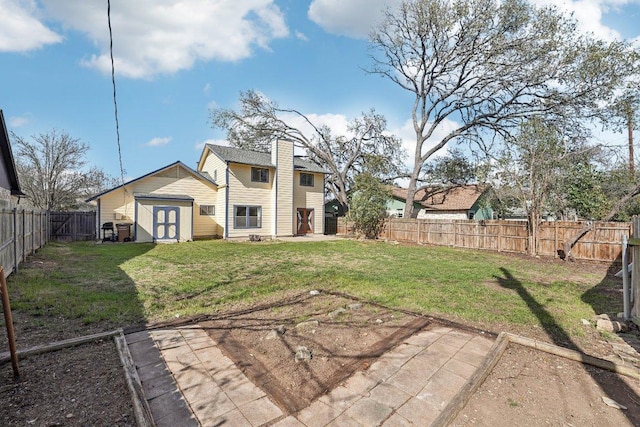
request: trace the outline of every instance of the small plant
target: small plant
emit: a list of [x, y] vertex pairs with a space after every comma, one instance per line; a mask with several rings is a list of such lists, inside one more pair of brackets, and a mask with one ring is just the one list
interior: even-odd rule
[[386, 209], [390, 196], [390, 190], [383, 185], [379, 180], [369, 173], [365, 172], [356, 176], [355, 192], [351, 201], [348, 219], [354, 222], [354, 228], [356, 232], [360, 232], [368, 239], [374, 239], [378, 237], [384, 225], [384, 221], [387, 215]]
[[519, 406], [517, 402], [509, 398], [508, 401], [510, 407], [515, 407]]

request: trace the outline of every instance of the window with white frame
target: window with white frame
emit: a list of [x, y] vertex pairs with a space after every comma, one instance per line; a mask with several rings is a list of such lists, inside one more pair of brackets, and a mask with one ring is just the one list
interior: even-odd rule
[[203, 216], [214, 216], [215, 214], [215, 206], [213, 205], [200, 205], [200, 215]]
[[269, 170], [266, 168], [251, 167], [251, 181], [254, 182], [259, 182], [268, 183], [269, 181]]
[[234, 228], [261, 228], [261, 206], [239, 206], [235, 205], [234, 208]]
[[313, 187], [314, 185], [314, 175], [309, 173], [301, 173], [300, 176], [300, 186], [304, 186]]

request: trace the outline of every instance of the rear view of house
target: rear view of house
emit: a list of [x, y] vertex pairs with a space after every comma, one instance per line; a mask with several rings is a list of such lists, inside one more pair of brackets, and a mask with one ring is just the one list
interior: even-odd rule
[[206, 144], [195, 171], [181, 162], [177, 162], [90, 198], [98, 206], [98, 232], [108, 223], [131, 224], [133, 240], [140, 242], [184, 241], [216, 237], [229, 238], [247, 238], [253, 235], [270, 238], [323, 232], [324, 170], [313, 163], [295, 156], [292, 141], [277, 140], [273, 142], [271, 154], [217, 145]]

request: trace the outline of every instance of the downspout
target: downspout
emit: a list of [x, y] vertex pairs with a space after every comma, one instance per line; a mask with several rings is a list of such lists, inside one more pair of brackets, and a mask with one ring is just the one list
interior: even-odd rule
[[101, 240], [100, 236], [101, 226], [101, 201], [100, 197], [97, 201], [97, 209], [96, 228], [96, 232], [97, 240]]
[[138, 222], [138, 201], [137, 201], [134, 196], [134, 241], [137, 241]]

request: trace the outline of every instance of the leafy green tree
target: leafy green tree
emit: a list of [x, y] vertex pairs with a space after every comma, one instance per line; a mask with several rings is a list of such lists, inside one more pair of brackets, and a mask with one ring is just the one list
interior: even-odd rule
[[[414, 162], [409, 174], [407, 201], [413, 200], [424, 163], [451, 141], [467, 140], [478, 144], [488, 151], [495, 135], [506, 138], [517, 133], [521, 121], [540, 115], [548, 122], [560, 119], [564, 121], [572, 120], [576, 129], [601, 106], [599, 101], [609, 99], [612, 93], [634, 69], [635, 52], [624, 42], [607, 43], [579, 34], [574, 21], [551, 7], [535, 7], [525, 0], [405, 0], [398, 9], [388, 9], [382, 23], [374, 29], [370, 39], [373, 64], [369, 71], [387, 78], [412, 96], [411, 110], [416, 139], [413, 155]], [[455, 126], [442, 137], [438, 137], [452, 122]], [[411, 202], [405, 206], [405, 216], [411, 215]]]
[[449, 149], [445, 157], [439, 157], [425, 164], [424, 169], [424, 177], [433, 183], [438, 182], [445, 184], [462, 185], [471, 183], [477, 181], [477, 168], [465, 155], [460, 149]]
[[391, 190], [372, 174], [368, 172], [364, 172], [355, 177], [355, 185], [348, 215], [348, 220], [353, 221], [355, 231], [362, 233], [367, 239], [374, 239], [378, 237], [384, 225], [384, 221], [387, 216], [387, 205], [391, 198]]
[[[386, 118], [372, 110], [350, 121], [347, 135], [336, 135], [329, 127], [317, 124], [308, 116], [294, 109], [281, 107], [275, 102], [255, 91], [251, 90], [240, 94], [240, 106], [238, 110], [220, 108], [211, 110], [212, 126], [226, 131], [227, 140], [234, 146], [266, 152], [270, 150], [271, 142], [278, 137], [292, 141], [305, 150], [310, 159], [331, 172], [326, 181], [328, 192], [342, 205], [343, 211], [348, 211], [348, 193], [355, 183], [355, 176], [366, 171], [379, 178], [391, 180], [401, 174], [404, 157], [400, 139], [388, 133]], [[300, 121], [307, 126], [299, 126]]]

